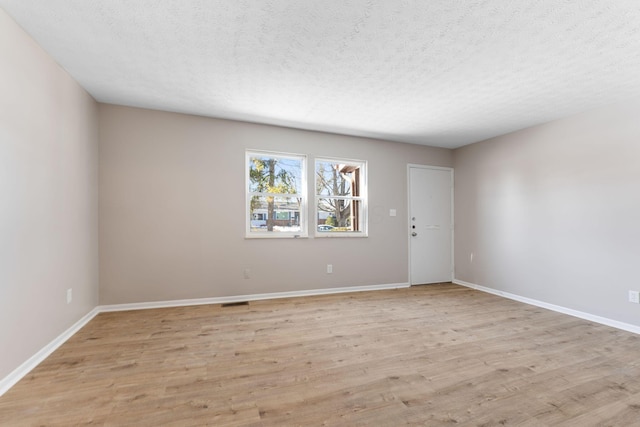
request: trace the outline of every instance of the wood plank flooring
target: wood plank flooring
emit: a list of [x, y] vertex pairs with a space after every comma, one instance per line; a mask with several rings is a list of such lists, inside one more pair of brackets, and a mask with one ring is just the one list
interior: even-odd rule
[[252, 302], [247, 306], [222, 307], [215, 305], [108, 313], [101, 313], [0, 399], [0, 426], [64, 426], [87, 425], [126, 426], [398, 426], [403, 425], [450, 426], [640, 426], [640, 336], [450, 284], [440, 284], [405, 289]]

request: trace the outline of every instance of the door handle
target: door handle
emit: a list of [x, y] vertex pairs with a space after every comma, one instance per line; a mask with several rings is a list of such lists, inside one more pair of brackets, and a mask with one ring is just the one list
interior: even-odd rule
[[415, 231], [411, 233], [411, 236], [415, 237], [416, 235], [417, 237], [417, 231], [416, 233]]

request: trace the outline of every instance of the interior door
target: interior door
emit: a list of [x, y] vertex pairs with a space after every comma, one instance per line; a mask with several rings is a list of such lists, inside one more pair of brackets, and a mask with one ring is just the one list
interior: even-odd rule
[[453, 273], [452, 254], [452, 239], [453, 235], [452, 212], [453, 169], [418, 166], [410, 165], [409, 170], [409, 207], [410, 261], [410, 283], [414, 285], [445, 282], [451, 281]]

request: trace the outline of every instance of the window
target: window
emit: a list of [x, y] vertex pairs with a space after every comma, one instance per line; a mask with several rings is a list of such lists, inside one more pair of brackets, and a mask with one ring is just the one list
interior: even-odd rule
[[339, 236], [367, 236], [367, 199], [366, 176], [366, 162], [335, 159], [316, 159], [315, 168], [316, 236], [328, 237]]
[[306, 216], [306, 157], [301, 155], [248, 151], [246, 155], [247, 221], [246, 237], [298, 237], [307, 235]]

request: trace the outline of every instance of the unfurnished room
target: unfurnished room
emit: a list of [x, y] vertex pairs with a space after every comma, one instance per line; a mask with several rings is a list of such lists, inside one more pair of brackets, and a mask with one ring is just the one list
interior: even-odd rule
[[29, 426], [640, 426], [640, 161], [640, 4], [635, 0], [516, 1], [500, 0], [342, 0], [0, 0], [0, 426]]

